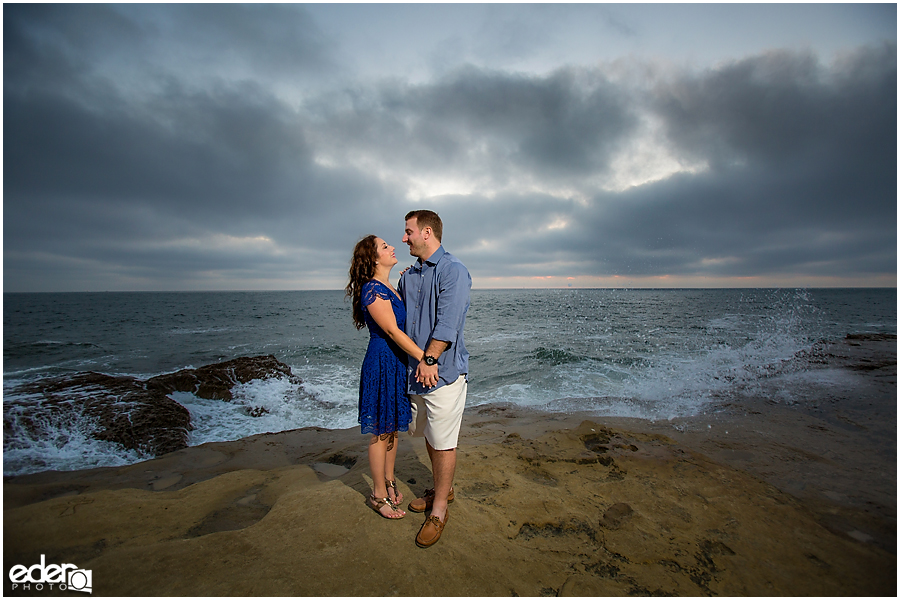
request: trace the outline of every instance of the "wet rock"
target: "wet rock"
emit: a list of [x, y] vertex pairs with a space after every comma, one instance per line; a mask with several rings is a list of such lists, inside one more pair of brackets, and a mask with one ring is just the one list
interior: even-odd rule
[[187, 447], [188, 432], [193, 429], [188, 410], [158, 390], [150, 389], [142, 382], [132, 377], [112, 376], [88, 371], [64, 378], [53, 378], [22, 386], [15, 391], [41, 396], [39, 408], [25, 412], [18, 418], [18, 424], [26, 429], [36, 438], [43, 437], [46, 423], [69, 419], [91, 419], [97, 422], [94, 438], [119, 444], [124, 448], [155, 456]]
[[161, 390], [165, 393], [171, 393], [176, 391], [193, 393], [200, 398], [229, 400], [233, 399], [231, 388], [236, 384], [249, 382], [256, 379], [288, 378], [299, 384], [301, 379], [293, 375], [289, 366], [279, 361], [271, 355], [252, 357], [243, 357], [194, 369], [184, 369], [171, 374], [154, 377], [147, 381], [148, 388]]
[[[80, 373], [64, 377], [45, 379], [18, 387], [15, 394], [32, 396], [33, 404], [19, 407], [15, 416], [16, 426], [24, 428], [33, 439], [42, 439], [53, 433], [51, 423], [88, 419], [95, 422], [91, 434], [94, 438], [119, 444], [126, 450], [136, 450], [146, 455], [157, 456], [185, 448], [188, 444], [188, 433], [193, 430], [190, 411], [166, 395], [176, 391], [191, 392], [202, 398], [229, 400], [233, 398], [230, 388], [239, 383], [247, 383], [255, 379], [287, 378], [298, 384], [302, 381], [292, 374], [290, 367], [270, 356], [244, 357], [195, 369], [187, 369], [143, 381], [129, 376], [114, 376], [93, 372]], [[249, 408], [250, 416], [263, 416], [265, 408]]]

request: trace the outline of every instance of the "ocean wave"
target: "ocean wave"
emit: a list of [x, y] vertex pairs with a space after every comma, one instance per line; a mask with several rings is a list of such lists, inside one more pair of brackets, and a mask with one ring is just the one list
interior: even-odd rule
[[548, 363], [553, 365], [557, 365], [581, 362], [586, 358], [560, 349], [550, 349], [542, 347], [537, 347], [528, 357], [542, 363]]
[[190, 411], [194, 428], [189, 437], [189, 442], [192, 446], [215, 441], [229, 441], [252, 435], [315, 426], [331, 429], [342, 429], [357, 425], [356, 399], [349, 400], [344, 393], [336, 393], [332, 382], [307, 382], [297, 383], [289, 380], [267, 379], [237, 385], [232, 388], [233, 399], [227, 402], [200, 398], [188, 392], [176, 392], [170, 396]]
[[95, 434], [101, 428], [97, 419], [80, 411], [35, 413], [28, 411], [27, 418], [22, 406], [7, 408], [4, 413], [3, 471], [5, 476], [28, 474], [48, 470], [68, 471], [98, 467], [121, 466], [135, 463], [153, 457], [138, 450], [128, 450], [113, 442], [97, 439]]
[[168, 335], [201, 335], [211, 333], [221, 333], [231, 331], [234, 329], [230, 327], [213, 327], [209, 328], [196, 328], [192, 329], [174, 328], [168, 331]]

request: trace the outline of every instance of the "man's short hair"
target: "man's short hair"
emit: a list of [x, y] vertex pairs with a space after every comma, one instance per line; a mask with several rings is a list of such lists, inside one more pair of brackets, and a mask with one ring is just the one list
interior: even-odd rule
[[434, 234], [439, 242], [442, 240], [442, 221], [436, 212], [429, 210], [424, 209], [411, 211], [405, 216], [405, 221], [416, 217], [418, 227], [420, 231], [427, 227], [432, 228]]

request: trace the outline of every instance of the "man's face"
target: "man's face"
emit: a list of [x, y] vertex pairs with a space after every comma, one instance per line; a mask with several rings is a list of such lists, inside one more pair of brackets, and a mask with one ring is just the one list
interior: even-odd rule
[[421, 257], [426, 249], [426, 243], [421, 231], [419, 230], [416, 216], [406, 220], [405, 231], [402, 242], [408, 244], [411, 256]]

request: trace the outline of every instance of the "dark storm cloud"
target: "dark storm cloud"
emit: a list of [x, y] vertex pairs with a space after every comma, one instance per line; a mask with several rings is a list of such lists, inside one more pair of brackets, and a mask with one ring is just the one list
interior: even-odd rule
[[[469, 156], [474, 145], [488, 146], [483, 158], [495, 182], [526, 175], [588, 189], [582, 179], [608, 170], [610, 153], [632, 133], [636, 119], [631, 106], [647, 106], [661, 121], [673, 155], [709, 165], [704, 172], [678, 175], [621, 192], [594, 191], [584, 203], [567, 197], [505, 194], [499, 197], [447, 197], [438, 204], [456, 240], [476, 256], [485, 274], [610, 275], [698, 275], [742, 277], [764, 274], [799, 274], [848, 277], [896, 271], [896, 47], [892, 45], [855, 51], [828, 69], [809, 54], [775, 52], [729, 64], [699, 75], [683, 74], [642, 90], [612, 86], [598, 73], [576, 78], [568, 71], [532, 78], [468, 69], [429, 86], [389, 89], [330, 115], [329, 127], [337, 123], [347, 145], [357, 131], [356, 147], [389, 148], [392, 161], [420, 170], [467, 169], [470, 173], [486, 167]], [[565, 228], [546, 228], [559, 218], [569, 223]]]
[[[340, 288], [352, 244], [370, 232], [400, 246], [403, 213], [414, 207], [432, 206], [444, 217], [447, 247], [463, 258], [476, 277], [759, 276], [888, 277], [896, 273], [896, 44], [859, 49], [826, 66], [812, 53], [776, 51], [729, 62], [702, 72], [673, 71], [635, 60], [611, 66], [569, 67], [538, 75], [466, 66], [418, 85], [399, 80], [315, 87], [339, 69], [336, 50], [300, 7], [221, 5], [134, 6], [88, 5], [4, 5], [4, 279], [7, 289], [195, 289], [238, 286], [297, 287], [310, 280]], [[657, 123], [655, 148], [685, 165], [703, 166], [623, 190], [603, 185], [618, 169], [616, 158], [648, 133], [648, 122]], [[305, 93], [290, 99], [274, 87], [298, 85]], [[401, 265], [410, 260], [401, 246]]]
[[302, 6], [285, 4], [266, 5], [226, 4], [188, 4], [172, 6], [173, 39], [188, 40], [191, 48], [203, 48], [212, 64], [224, 63], [233, 68], [235, 61], [257, 74], [261, 71], [281, 77], [296, 77], [305, 71], [324, 72], [340, 67], [333, 58], [331, 45]]
[[[316, 168], [298, 116], [263, 87], [251, 82], [219, 85], [199, 90], [172, 79], [161, 89], [136, 101], [92, 70], [73, 48], [100, 43], [80, 35], [83, 19], [102, 25], [114, 23], [126, 34], [138, 34], [137, 27], [108, 8], [79, 7], [61, 12], [75, 17], [70, 21], [43, 7], [23, 6], [22, 12], [5, 7], [4, 146], [4, 222], [5, 254], [8, 259], [27, 251], [113, 265], [165, 274], [240, 268], [242, 259], [276, 263], [283, 273], [283, 261], [245, 249], [232, 252], [190, 244], [217, 235], [248, 237], [265, 236], [286, 247], [315, 247], [336, 240], [352, 245], [354, 236], [337, 227], [339, 214], [359, 209], [359, 201], [381, 194], [379, 183], [361, 173], [337, 169], [326, 172]], [[240, 33], [247, 45], [263, 32], [260, 24], [247, 24], [248, 9], [237, 7], [218, 12], [211, 36]], [[191, 7], [180, 27], [204, 20], [206, 8]], [[258, 53], [260, 59], [305, 46], [295, 43], [292, 47]], [[7, 280], [16, 267], [7, 260]], [[268, 27], [273, 16], [268, 14], [263, 25]]]
[[[143, 77], [166, 77], [186, 73], [199, 78], [225, 76], [235, 71], [258, 78], [263, 74], [302, 80], [306, 75], [326, 73], [341, 68], [334, 56], [334, 48], [300, 5], [172, 4], [161, 10], [151, 5], [55, 4], [15, 4], [4, 6], [4, 76], [19, 80], [26, 76], [32, 85], [63, 83], [67, 72], [80, 75], [92, 72], [97, 65], [125, 61], [128, 69], [138, 69]], [[68, 62], [59, 65], [62, 57]]]
[[[609, 156], [634, 128], [636, 118], [631, 109], [629, 95], [606, 80], [601, 73], [564, 70], [542, 77], [508, 74], [465, 67], [429, 85], [385, 84], [373, 91], [354, 90], [345, 94], [342, 102], [329, 98], [324, 102], [312, 104], [308, 107], [324, 118], [330, 143], [357, 151], [362, 148], [374, 153], [386, 148], [391, 152], [390, 159], [410, 168], [445, 173], [453, 169], [485, 170], [495, 180], [510, 178], [518, 169], [526, 169], [538, 177], [556, 179], [602, 174], [608, 169]], [[472, 164], [473, 149], [477, 149], [478, 164]]]
[[[711, 160], [714, 167], [736, 160], [791, 168], [822, 159], [868, 163], [880, 170], [896, 151], [896, 130], [885, 129], [896, 116], [896, 45], [886, 45], [876, 49], [864, 49], [847, 56], [831, 70], [823, 68], [813, 55], [777, 52], [744, 60], [696, 77], [687, 76], [669, 85], [660, 85], [655, 94], [656, 109], [664, 119], [671, 139], [680, 149]], [[860, 156], [847, 152], [848, 144], [864, 153]]]
[[834, 275], [851, 275], [857, 271], [890, 273], [896, 271], [897, 108], [896, 45], [855, 52], [828, 70], [810, 56], [779, 52], [737, 62], [700, 77], [686, 77], [672, 85], [657, 88], [654, 100], [674, 146], [710, 162], [710, 172], [697, 177], [673, 180], [644, 215], [659, 215], [662, 220], [642, 219], [648, 226], [661, 222], [660, 238], [668, 228], [688, 233], [708, 258], [731, 256], [738, 258], [733, 274], [748, 275], [759, 272], [825, 272], [832, 263]]
[[[895, 209], [885, 205], [882, 196], [861, 191], [840, 201], [833, 198], [842, 193], [829, 188], [830, 180], [811, 181], [801, 173], [789, 178], [776, 176], [764, 169], [743, 167], [722, 173], [711, 172], [696, 176], [682, 176], [626, 192], [608, 203], [605, 211], [586, 215], [579, 222], [584, 228], [581, 240], [593, 239], [581, 248], [605, 259], [612, 272], [648, 275], [663, 273], [681, 275], [702, 274], [744, 277], [762, 274], [812, 273], [819, 275], [851, 276], [866, 273], [891, 272], [895, 267]], [[837, 179], [855, 177], [845, 171]]]
[[442, 123], [447, 131], [467, 131], [471, 140], [495, 139], [495, 151], [504, 159], [536, 171], [543, 176], [579, 176], [588, 172], [607, 169], [610, 151], [632, 129], [635, 119], [628, 107], [629, 98], [600, 76], [588, 81], [579, 80], [573, 72], [563, 70], [543, 78], [518, 77], [466, 69], [439, 84], [413, 93], [412, 109], [426, 116], [426, 120]]
[[[140, 196], [162, 209], [182, 210], [205, 209], [207, 201], [229, 211], [251, 211], [246, 199], [288, 165], [307, 169], [310, 157], [299, 126], [280, 104], [253, 88], [197, 94], [168, 90], [167, 94], [142, 106], [126, 105], [121, 97], [84, 95], [77, 102], [60, 94], [33, 92], [20, 95], [8, 91], [5, 96], [5, 109], [17, 117], [6, 123], [7, 140], [17, 140], [7, 157], [6, 191], [15, 194], [88, 196], [115, 204]], [[271, 202], [277, 199], [264, 194], [260, 201]]]

